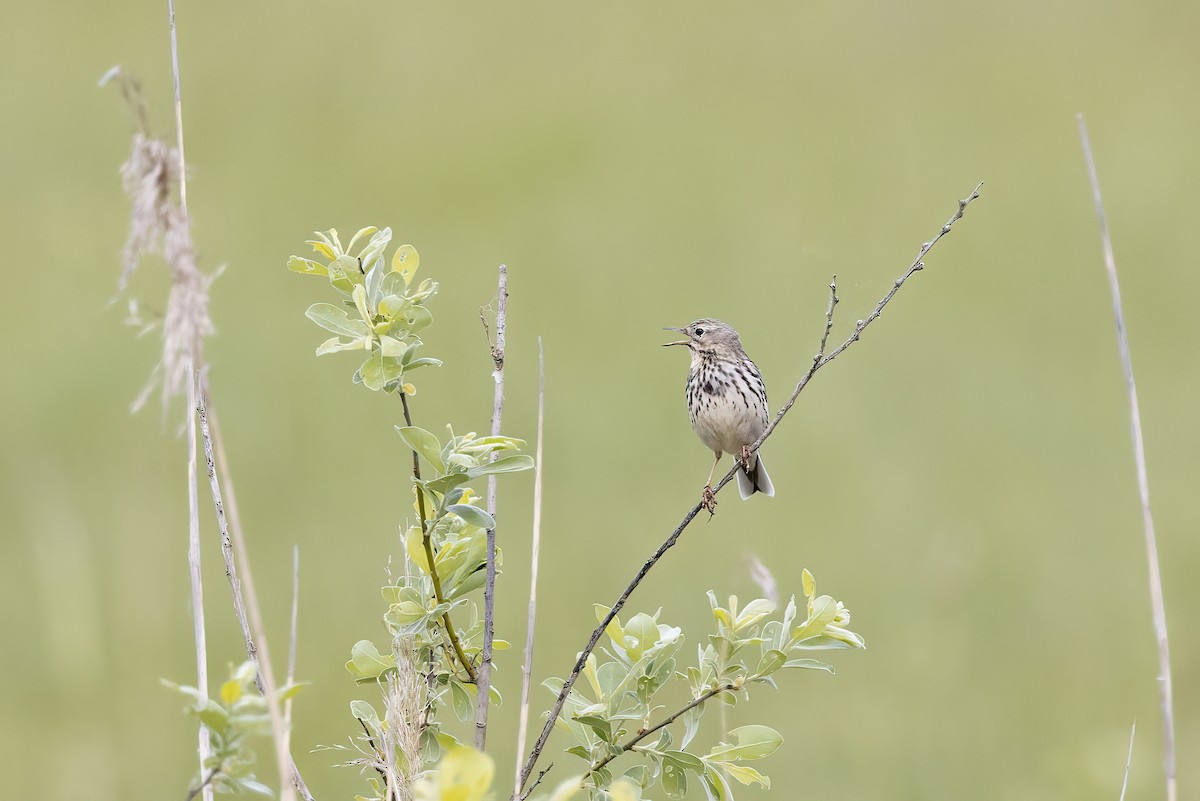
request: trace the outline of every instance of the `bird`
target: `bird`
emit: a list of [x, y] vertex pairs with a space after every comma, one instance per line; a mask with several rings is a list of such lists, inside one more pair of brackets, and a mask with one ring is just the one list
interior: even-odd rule
[[692, 426], [702, 443], [714, 452], [715, 459], [702, 494], [703, 505], [712, 513], [716, 504], [711, 484], [713, 474], [723, 455], [728, 452], [740, 462], [742, 469], [737, 472], [738, 492], [744, 501], [759, 491], [769, 497], [774, 495], [774, 488], [761, 457], [748, 449], [768, 427], [768, 410], [766, 388], [760, 372], [743, 348], [739, 334], [733, 327], [719, 320], [704, 317], [682, 328], [665, 328], [685, 335], [684, 339], [663, 344], [666, 346], [687, 346], [691, 355], [691, 364], [686, 383], [686, 398]]

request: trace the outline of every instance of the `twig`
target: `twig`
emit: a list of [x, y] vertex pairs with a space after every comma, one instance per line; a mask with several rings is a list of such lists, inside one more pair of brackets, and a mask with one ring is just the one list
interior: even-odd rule
[[530, 595], [528, 609], [527, 633], [522, 674], [522, 691], [519, 712], [519, 722], [516, 758], [514, 797], [520, 794], [519, 780], [521, 769], [521, 757], [525, 749], [529, 709], [529, 702], [537, 602], [537, 586], [539, 562], [542, 496], [543, 433], [544, 425], [544, 357], [542, 340], [539, 336], [537, 441], [535, 463], [530, 586]]
[[723, 692], [732, 691], [735, 686], [731, 683], [724, 683], [716, 687], [709, 689], [682, 708], [649, 729], [642, 730], [622, 746], [620, 752], [611, 754], [588, 769], [590, 774], [602, 768], [618, 756], [633, 749], [640, 742], [673, 722], [678, 718], [693, 708], [700, 705]]
[[[200, 546], [197, 462], [197, 437], [195, 416], [188, 415], [188, 459], [189, 539], [188, 557], [197, 668], [197, 689], [203, 697], [208, 697], [207, 661]], [[211, 743], [208, 729], [203, 724], [199, 727], [198, 744], [198, 755], [202, 771], [211, 754]], [[211, 774], [208, 781], [202, 782], [196, 792], [203, 791], [206, 801], [212, 801]], [[193, 379], [188, 385], [189, 402], [194, 405], [196, 397], [196, 385]]]
[[1176, 775], [1176, 750], [1173, 713], [1172, 683], [1165, 606], [1154, 523], [1150, 507], [1148, 478], [1138, 399], [1114, 253], [1099, 185], [1098, 176], [1083, 115], [1077, 113], [1077, 122], [1082, 149], [1087, 166], [1100, 233], [1103, 255], [1110, 287], [1117, 338], [1130, 408], [1130, 425], [1142, 513], [1145, 544], [1147, 552], [1153, 620], [1158, 649], [1160, 697], [1164, 736], [1164, 765], [1168, 801], [1175, 801], [1177, 796]]
[[190, 801], [203, 791], [209, 797], [212, 793], [212, 783], [220, 771], [220, 767], [209, 769], [207, 776], [204, 776], [200, 784], [195, 788], [189, 791], [186, 797], [186, 801]]
[[[281, 784], [280, 801], [290, 801], [295, 798], [294, 783], [298, 774], [290, 757], [286, 732], [263, 624], [244, 540], [239, 531], [233, 542], [236, 553], [236, 560], [232, 558], [229, 547], [230, 537], [221, 490], [217, 475], [213, 444], [208, 421], [206, 400], [208, 396], [207, 387], [202, 373], [196, 373], [199, 388], [195, 408], [198, 415], [206, 459], [208, 476], [232, 590], [236, 599], [242, 593], [236, 567], [239, 561], [244, 572], [246, 608], [251, 629], [257, 641], [256, 660], [272, 727], [277, 765]], [[290, 775], [294, 784], [287, 783]]]
[[[426, 518], [427, 514], [423, 489], [418, 485], [416, 489], [421, 528], [423, 537], [422, 542], [435, 592], [435, 597], [439, 605], [444, 604], [445, 600], [435, 562], [435, 555], [432, 547], [431, 532]], [[471, 682], [477, 682], [477, 676], [461, 645], [447, 610], [442, 616], [446, 632], [458, 660], [467, 672]], [[408, 427], [413, 425], [406, 394], [401, 390], [400, 394], [405, 421]], [[418, 453], [414, 449], [412, 453], [413, 461], [413, 474], [416, 481], [421, 482]]]
[[[697, 502], [685, 515], [680, 523], [657, 550], [643, 565], [606, 614], [585, 645], [548, 714], [546, 723], [527, 759], [521, 773], [520, 787], [526, 783], [562, 709], [567, 696], [583, 667], [605, 630], [649, 571], [676, 542], [684, 530], [704, 507], [703, 502]], [[912, 275], [924, 267], [922, 258], [949, 232], [971, 202], [979, 197], [980, 183], [968, 198], [960, 200], [956, 211], [933, 238], [921, 246], [915, 259], [906, 271], [893, 285], [866, 319], [858, 321], [850, 337], [826, 355], [823, 344], [809, 369], [796, 386], [791, 396], [762, 434], [750, 447], [750, 452], [755, 452], [773, 432], [815, 374], [861, 337], [866, 328], [879, 317], [886, 305]], [[713, 488], [715, 495], [735, 476], [741, 465], [735, 464]], [[835, 302], [832, 298], [826, 317], [826, 327], [830, 328]]]
[[[294, 545], [293, 554], [293, 586], [287, 676], [286, 684], [290, 686], [295, 682], [295, 673], [298, 621], [299, 573], [299, 564], [300, 560], [298, 545]], [[292, 699], [290, 696], [285, 702], [284, 709], [284, 718], [288, 731], [288, 738], [290, 743]]]
[[542, 781], [545, 775], [554, 767], [554, 763], [551, 763], [546, 769], [541, 770], [536, 778], [529, 788], [520, 796], [520, 801], [525, 801], [532, 793]]
[[[475, 747], [481, 751], [485, 746], [490, 697], [492, 658], [493, 649], [496, 565], [496, 533], [494, 527], [486, 530], [486, 571], [484, 601], [484, 620], [481, 662], [478, 672], [475, 728]], [[502, 263], [499, 267], [498, 290], [498, 308], [496, 322], [496, 342], [491, 351], [495, 369], [492, 375], [495, 381], [493, 413], [491, 420], [491, 436], [499, 436], [504, 402], [504, 379], [507, 291], [507, 267]], [[488, 513], [494, 517], [496, 513], [496, 495], [497, 477], [493, 474], [488, 476], [486, 505]]]
[[1119, 801], [1124, 801], [1126, 793], [1127, 785], [1131, 766], [1134, 737], [1136, 730], [1136, 720], [1131, 726], [1131, 732], [1123, 781]]

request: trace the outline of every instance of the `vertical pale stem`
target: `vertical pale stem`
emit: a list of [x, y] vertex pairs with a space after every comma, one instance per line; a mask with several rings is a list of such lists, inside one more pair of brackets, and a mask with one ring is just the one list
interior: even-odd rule
[[1089, 138], [1083, 115], [1078, 113], [1077, 121], [1082, 148], [1087, 166], [1100, 233], [1104, 260], [1109, 282], [1118, 344], [1130, 409], [1130, 425], [1142, 514], [1145, 545], [1147, 552], [1153, 623], [1158, 649], [1160, 698], [1164, 737], [1164, 767], [1168, 801], [1177, 801], [1176, 754], [1173, 714], [1172, 682], [1165, 606], [1154, 523], [1150, 506], [1148, 480], [1138, 399], [1114, 253]]
[[536, 447], [532, 531], [532, 544], [529, 605], [528, 609], [527, 632], [522, 675], [522, 689], [516, 758], [514, 797], [519, 797], [522, 760], [526, 744], [536, 611], [542, 501], [542, 477], [544, 410], [544, 356], [541, 336], [539, 338], [537, 443]]
[[[489, 709], [494, 626], [496, 561], [495, 528], [486, 531], [486, 557], [485, 610], [481, 664], [477, 674], [477, 690], [475, 745], [481, 751], [485, 746], [488, 713]], [[493, 375], [495, 383], [493, 412], [491, 422], [491, 435], [496, 436], [500, 435], [504, 398], [504, 373], [507, 295], [507, 267], [502, 263], [499, 267], [498, 308], [496, 326], [496, 342], [491, 351], [495, 368]], [[488, 476], [486, 505], [489, 513], [494, 517], [496, 512], [496, 475]]]
[[[197, 440], [196, 419], [194, 413], [188, 413], [188, 458], [189, 540], [188, 556], [193, 613], [194, 635], [197, 664], [197, 689], [202, 696], [208, 697], [208, 681], [201, 564], [197, 476]], [[205, 764], [211, 754], [211, 744], [208, 730], [200, 724], [198, 749], [200, 765], [199, 776], [204, 777], [207, 771]], [[190, 409], [194, 410], [196, 394], [195, 376], [189, 359], [188, 397]], [[213, 791], [211, 784], [206, 784], [202, 790], [205, 801], [212, 801]]]

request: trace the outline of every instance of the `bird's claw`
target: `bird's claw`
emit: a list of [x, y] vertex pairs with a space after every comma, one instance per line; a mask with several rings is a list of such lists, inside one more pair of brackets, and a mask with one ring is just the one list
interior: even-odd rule
[[703, 508], [709, 512], [710, 516], [714, 515], [717, 504], [714, 491], [710, 485], [706, 485], [702, 492], [702, 499], [701, 503]]
[[751, 454], [749, 445], [742, 445], [739, 456], [739, 460], [744, 470], [749, 470], [749, 465]]

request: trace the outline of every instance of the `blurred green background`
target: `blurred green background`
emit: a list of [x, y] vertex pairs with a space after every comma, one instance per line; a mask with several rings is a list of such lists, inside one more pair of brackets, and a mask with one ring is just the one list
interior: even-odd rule
[[[1162, 797], [1161, 731], [1144, 549], [1111, 309], [1073, 114], [1087, 113], [1115, 240], [1139, 385], [1172, 639], [1181, 786], [1193, 796], [1200, 750], [1197, 413], [1195, 243], [1200, 5], [1169, 2], [608, 4], [181, 3], [178, 10], [193, 229], [204, 269], [228, 268], [212, 289], [211, 375], [275, 654], [285, 652], [293, 543], [301, 548], [299, 675], [313, 683], [296, 706], [296, 757], [319, 799], [352, 797], [360, 779], [310, 747], [355, 735], [346, 703], [360, 695], [342, 666], [355, 639], [378, 636], [385, 563], [396, 556], [406, 478], [394, 400], [351, 386], [352, 357], [312, 355], [325, 335], [302, 315], [329, 287], [284, 270], [314, 228], [388, 225], [422, 252], [422, 275], [443, 282], [428, 350], [448, 366], [421, 375], [417, 423], [485, 431], [491, 404], [490, 364], [477, 312], [494, 298], [496, 264], [510, 266], [507, 433], [534, 438], [537, 335], [546, 339], [545, 536], [535, 676], [563, 675], [593, 625], [592, 604], [611, 600], [694, 501], [710, 461], [686, 422], [683, 353], [661, 350], [662, 327], [712, 315], [736, 325], [780, 402], [815, 352], [831, 273], [842, 287], [836, 338], [863, 315], [980, 179], [984, 195], [862, 342], [817, 378], [764, 451], [779, 495], [743, 504], [727, 492], [715, 519], [694, 525], [626, 609], [656, 610], [695, 640], [709, 627], [705, 589], [751, 597], [750, 554], [772, 567], [783, 592], [798, 591], [802, 566], [851, 609], [870, 650], [833, 656], [840, 674], [786, 676], [784, 694], [760, 693], [732, 719], [781, 729], [785, 749], [763, 763], [779, 798], [1026, 799], [1117, 797], [1131, 722], [1138, 721], [1130, 797]], [[157, 134], [173, 137], [165, 2], [12, 6], [4, 50], [0, 210], [9, 255], [0, 396], [3, 639], [0, 744], [10, 798], [182, 798], [194, 769], [194, 728], [158, 677], [194, 678], [186, 568], [186, 442], [176, 434], [183, 410], [127, 412], [158, 354], [155, 336], [136, 340], [112, 298], [128, 214], [116, 170], [128, 153], [131, 119], [117, 92], [95, 82], [115, 62], [143, 79]], [[500, 635], [523, 638], [532, 474], [503, 480], [500, 501], [506, 568], [499, 593]], [[212, 671], [241, 658], [214, 532], [205, 504], [206, 584]], [[500, 788], [510, 782], [519, 666], [507, 656], [497, 680], [509, 701], [492, 718]], [[135, 282], [146, 306], [161, 308], [164, 278], [156, 267]], [[552, 754], [558, 776], [576, 768], [572, 757]], [[265, 747], [261, 775], [275, 781]]]

